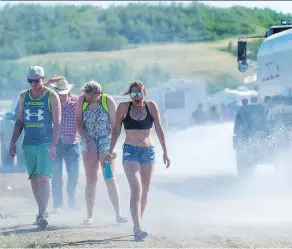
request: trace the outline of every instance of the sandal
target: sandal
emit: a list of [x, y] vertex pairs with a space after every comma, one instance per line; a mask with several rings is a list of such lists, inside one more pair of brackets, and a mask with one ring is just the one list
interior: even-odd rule
[[122, 216], [117, 216], [116, 219], [117, 223], [127, 223], [128, 221], [128, 219]]
[[134, 234], [134, 240], [137, 241], [143, 241], [148, 235], [149, 234], [145, 231], [141, 230], [137, 232]]
[[46, 218], [40, 217], [42, 218], [39, 218], [37, 225], [39, 229], [44, 230], [48, 225], [48, 220], [47, 222]]
[[92, 225], [93, 219], [94, 218], [88, 218], [84, 220], [82, 224], [85, 225]]
[[[37, 214], [36, 219], [33, 223], [33, 225], [37, 225], [39, 220], [41, 217], [42, 216], [38, 215]], [[49, 219], [49, 214], [50, 213], [46, 212], [43, 218], [47, 219], [48, 217]]]

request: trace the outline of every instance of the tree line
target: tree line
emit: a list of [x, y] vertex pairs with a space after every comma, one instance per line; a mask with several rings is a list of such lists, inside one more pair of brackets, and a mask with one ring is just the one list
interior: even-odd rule
[[[72, 92], [76, 94], [81, 94], [81, 89], [86, 82], [92, 79], [97, 80], [102, 84], [104, 92], [112, 94], [120, 94], [126, 90], [125, 86], [134, 79], [139, 79], [143, 81], [148, 88], [154, 87], [165, 82], [171, 78], [171, 73], [159, 65], [155, 63], [146, 66], [140, 71], [134, 71], [133, 68], [124, 61], [115, 61], [107, 63], [102, 61], [99, 65], [94, 65], [86, 70], [65, 66], [61, 67], [58, 63], [47, 62], [41, 65], [44, 67], [47, 79], [57, 75], [64, 75], [70, 83], [75, 83], [75, 87]], [[27, 80], [26, 82], [27, 72], [30, 65], [25, 63], [18, 63], [14, 61], [0, 61], [0, 97], [5, 99], [10, 98], [9, 92], [13, 92], [18, 95], [20, 91], [29, 88]]]
[[[28, 87], [25, 79], [28, 65], [24, 63], [18, 63], [16, 59], [32, 55], [50, 53], [84, 51], [103, 51], [118, 50], [137, 46], [142, 44], [179, 42], [183, 43], [216, 41], [225, 38], [253, 34], [260, 28], [266, 28], [279, 23], [281, 19], [292, 19], [290, 15], [286, 15], [267, 9], [247, 8], [238, 6], [226, 9], [211, 7], [195, 1], [186, 6], [179, 3], [152, 5], [144, 3], [132, 3], [125, 6], [112, 6], [106, 9], [87, 5], [77, 6], [47, 6], [22, 4], [12, 5], [6, 4], [0, 11], [0, 92], [1, 98], [9, 96], [8, 92], [22, 90]], [[148, 87], [154, 86], [171, 78], [171, 73], [155, 63], [147, 66], [139, 72], [134, 72], [131, 67], [124, 61], [115, 61], [110, 63], [103, 62], [81, 71], [77, 68], [73, 69], [56, 63], [46, 62], [43, 66], [47, 76], [64, 75], [72, 82], [77, 84], [75, 91], [79, 91], [81, 85], [90, 79], [98, 79], [104, 86], [104, 90], [112, 94], [117, 94], [124, 90], [125, 83], [135, 78], [144, 80]], [[208, 89], [211, 94], [227, 86], [234, 85], [233, 79], [228, 79], [228, 75], [221, 75], [222, 82], [227, 82], [224, 86], [211, 84]], [[230, 44], [222, 50], [230, 52], [236, 55], [236, 44]], [[256, 51], [258, 44], [254, 44], [253, 50]]]
[[11, 5], [7, 4], [0, 11], [0, 59], [14, 59], [36, 54], [79, 51], [105, 51], [122, 49], [139, 44], [179, 42], [202, 42], [213, 41], [224, 38], [254, 33], [258, 27], [267, 28], [272, 25], [279, 24], [281, 19], [290, 19], [292, 15], [286, 15], [267, 9], [247, 8], [238, 6], [226, 9], [211, 7], [195, 1], [186, 6], [179, 3], [152, 5], [145, 3], [131, 3], [125, 6], [112, 6], [106, 9], [87, 5], [81, 6], [42, 6], [37, 4], [31, 5], [25, 4]]

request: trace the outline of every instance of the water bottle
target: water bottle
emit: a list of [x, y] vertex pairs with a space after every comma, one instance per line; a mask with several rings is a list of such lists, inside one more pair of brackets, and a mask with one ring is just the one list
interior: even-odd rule
[[113, 178], [113, 173], [112, 168], [109, 161], [106, 161], [104, 165], [104, 171], [103, 169], [104, 178], [107, 179]]

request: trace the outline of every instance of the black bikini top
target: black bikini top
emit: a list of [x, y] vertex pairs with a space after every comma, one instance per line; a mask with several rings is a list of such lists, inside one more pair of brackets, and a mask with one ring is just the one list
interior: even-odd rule
[[130, 130], [144, 130], [151, 129], [154, 121], [152, 116], [151, 115], [146, 103], [145, 102], [145, 106], [147, 113], [147, 115], [145, 119], [143, 120], [135, 120], [131, 118], [130, 113], [132, 102], [130, 102], [128, 109], [127, 114], [123, 121], [124, 127], [125, 129]]

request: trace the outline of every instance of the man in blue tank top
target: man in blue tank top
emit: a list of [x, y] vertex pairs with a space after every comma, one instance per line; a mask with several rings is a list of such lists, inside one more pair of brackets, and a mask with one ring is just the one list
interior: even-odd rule
[[24, 153], [25, 162], [31, 183], [33, 193], [37, 203], [39, 211], [35, 224], [37, 224], [39, 228], [44, 229], [48, 224], [47, 219], [47, 210], [50, 193], [49, 179], [51, 176], [52, 165], [53, 159], [56, 155], [56, 146], [60, 136], [61, 108], [60, 99], [56, 93], [43, 85], [45, 77], [43, 68], [39, 66], [33, 66], [29, 68], [27, 80], [30, 85], [30, 89], [20, 94], [18, 118], [15, 123], [14, 131], [11, 140], [9, 152], [11, 156], [15, 157], [16, 149], [15, 144], [23, 129], [24, 129], [24, 138], [22, 146]]

